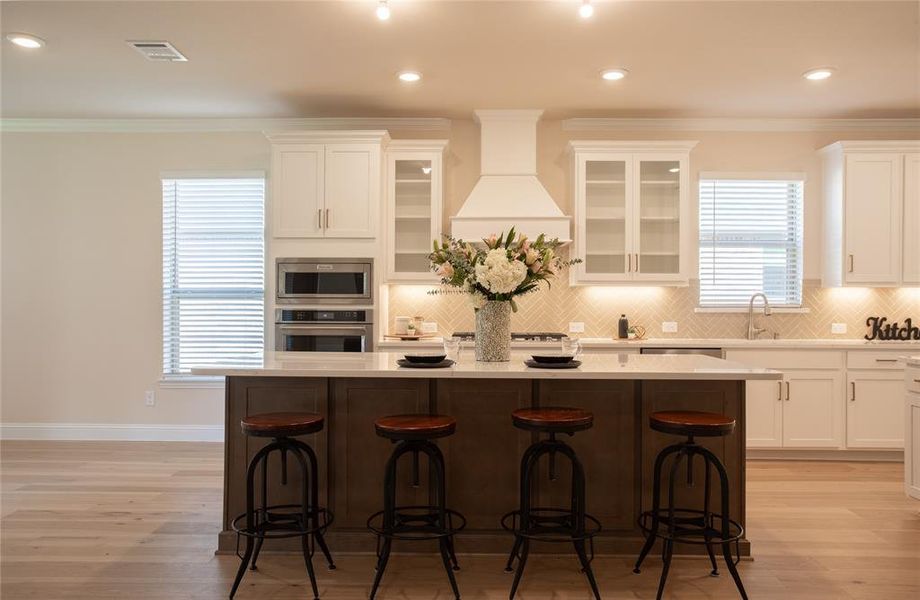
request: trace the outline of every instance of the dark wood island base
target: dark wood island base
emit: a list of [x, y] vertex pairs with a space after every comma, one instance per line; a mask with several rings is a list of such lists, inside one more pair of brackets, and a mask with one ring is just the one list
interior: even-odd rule
[[[594, 427], [568, 440], [583, 462], [587, 480], [587, 510], [601, 521], [604, 530], [594, 539], [597, 554], [636, 555], [644, 540], [637, 525], [638, 514], [651, 506], [652, 470], [656, 454], [676, 439], [649, 429], [648, 414], [660, 410], [696, 410], [722, 413], [735, 418], [738, 426], [730, 436], [698, 440], [722, 460], [730, 478], [732, 518], [745, 524], [745, 477], [744, 380], [506, 379], [478, 378], [326, 378], [322, 377], [228, 376], [226, 389], [225, 462], [223, 529], [219, 536], [218, 553], [233, 553], [237, 546], [236, 534], [229, 529], [230, 521], [245, 510], [245, 475], [248, 462], [268, 440], [242, 435], [239, 420], [248, 414], [289, 411], [311, 411], [326, 415], [326, 428], [303, 439], [314, 448], [320, 463], [320, 503], [333, 511], [335, 520], [325, 536], [333, 552], [375, 552], [375, 538], [366, 528], [367, 517], [382, 509], [384, 465], [392, 449], [390, 442], [374, 434], [374, 420], [383, 415], [409, 413], [441, 413], [453, 416], [458, 423], [455, 436], [438, 441], [446, 460], [448, 504], [466, 517], [469, 525], [456, 541], [458, 552], [508, 554], [513, 538], [499, 526], [502, 515], [518, 507], [520, 457], [532, 441], [532, 435], [512, 427], [511, 414], [514, 409], [541, 406], [576, 406], [594, 412]], [[563, 470], [552, 483], [546, 475], [538, 482], [537, 499], [541, 506], [561, 505], [569, 497], [570, 475]], [[412, 487], [408, 471], [400, 474], [399, 500], [408, 504], [428, 504], [429, 489], [424, 470], [419, 487]], [[276, 463], [269, 474], [270, 496], [279, 502], [296, 502], [300, 483], [292, 476], [287, 486], [280, 486], [280, 468]], [[678, 487], [677, 499], [685, 504], [702, 505], [702, 476], [694, 488]], [[424, 544], [393, 545], [396, 552], [436, 552], [436, 542], [429, 548]], [[299, 540], [277, 540], [269, 550], [287, 549], [299, 551]], [[535, 544], [533, 552], [569, 552], [569, 548], [551, 544]], [[748, 540], [741, 540], [740, 551], [743, 556], [751, 554]], [[680, 550], [691, 553], [698, 548], [689, 546]]]

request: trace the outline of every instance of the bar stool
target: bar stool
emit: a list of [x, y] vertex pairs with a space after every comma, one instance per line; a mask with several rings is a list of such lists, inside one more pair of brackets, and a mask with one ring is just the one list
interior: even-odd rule
[[[367, 522], [368, 528], [377, 535], [377, 566], [370, 599], [374, 599], [388, 562], [393, 540], [437, 540], [443, 562], [454, 596], [459, 600], [460, 594], [453, 571], [460, 570], [454, 550], [453, 536], [465, 527], [467, 521], [461, 514], [446, 507], [446, 483], [444, 458], [439, 448], [432, 440], [452, 435], [456, 429], [456, 419], [443, 415], [396, 415], [379, 418], [374, 424], [377, 435], [390, 440], [396, 445], [386, 465], [384, 487], [384, 509], [370, 516]], [[419, 454], [426, 454], [435, 479], [436, 500], [433, 505], [397, 505], [397, 463], [403, 455], [412, 453], [412, 480], [414, 488], [419, 486]]]
[[[504, 529], [514, 534], [515, 540], [505, 568], [506, 573], [515, 572], [510, 594], [512, 600], [515, 596], [528, 557], [531, 540], [551, 542], [572, 542], [595, 598], [601, 600], [591, 565], [594, 556], [593, 537], [602, 529], [597, 519], [586, 513], [586, 489], [584, 469], [575, 452], [569, 445], [555, 438], [560, 433], [572, 436], [577, 432], [593, 427], [593, 413], [581, 409], [548, 407], [515, 410], [512, 414], [513, 425], [522, 430], [548, 434], [549, 438], [536, 441], [523, 454], [520, 470], [520, 509], [503, 515], [501, 523]], [[548, 454], [550, 480], [556, 480], [556, 454], [561, 454], [570, 460], [572, 471], [571, 503], [568, 508], [532, 507], [533, 480], [540, 458]], [[518, 562], [516, 572], [513, 565], [515, 558]]]
[[[650, 416], [650, 427], [659, 432], [687, 437], [686, 441], [668, 446], [657, 455], [654, 468], [652, 510], [640, 514], [639, 525], [647, 538], [635, 565], [634, 572], [639, 574], [641, 565], [657, 538], [663, 539], [662, 556], [663, 566], [656, 598], [661, 599], [669, 570], [675, 543], [697, 544], [705, 546], [712, 566], [711, 576], [719, 576], [713, 549], [714, 544], [721, 546], [725, 562], [742, 598], [748, 599], [736, 567], [740, 559], [739, 542], [744, 533], [742, 526], [730, 518], [728, 473], [719, 459], [709, 450], [695, 443], [695, 437], [717, 437], [731, 434], [735, 426], [735, 419], [721, 414], [691, 411], [654, 412]], [[683, 459], [687, 458], [687, 485], [693, 486], [693, 462], [696, 455], [701, 456], [705, 465], [703, 510], [674, 507], [675, 480]], [[711, 468], [718, 473], [720, 482], [721, 504], [719, 513], [713, 513], [710, 509]], [[661, 508], [661, 474], [666, 460], [673, 455], [673, 461], [669, 470], [667, 508]], [[731, 543], [735, 543], [736, 557], [731, 556]], [[661, 531], [662, 522], [667, 528]]]
[[[258, 451], [249, 463], [246, 482], [246, 512], [236, 517], [230, 525], [239, 536], [246, 537], [246, 547], [229, 597], [233, 598], [251, 561], [251, 569], [254, 570], [264, 541], [270, 539], [301, 537], [302, 550], [315, 600], [319, 595], [312, 561], [315, 545], [319, 546], [326, 559], [330, 570], [336, 568], [323, 536], [324, 532], [333, 521], [332, 513], [318, 504], [318, 487], [319, 473], [315, 454], [310, 446], [294, 437], [319, 432], [324, 426], [324, 416], [313, 413], [270, 413], [247, 416], [240, 421], [244, 435], [274, 438], [271, 442]], [[287, 455], [292, 455], [299, 466], [302, 477], [301, 499], [299, 504], [269, 505], [268, 498], [267, 469], [269, 456], [276, 452], [280, 454], [281, 484], [287, 486]], [[255, 507], [254, 489], [257, 467], [261, 472], [261, 507]]]

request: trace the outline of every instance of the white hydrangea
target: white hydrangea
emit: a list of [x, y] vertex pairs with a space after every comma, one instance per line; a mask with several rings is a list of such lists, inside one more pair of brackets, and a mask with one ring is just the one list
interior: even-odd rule
[[508, 260], [507, 251], [503, 248], [489, 250], [483, 264], [476, 265], [475, 270], [476, 281], [486, 289], [495, 294], [507, 294], [516, 289], [525, 279], [528, 268], [523, 262], [515, 260]]

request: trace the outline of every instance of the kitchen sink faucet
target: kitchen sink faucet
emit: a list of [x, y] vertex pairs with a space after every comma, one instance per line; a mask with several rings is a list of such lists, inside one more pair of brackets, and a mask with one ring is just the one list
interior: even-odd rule
[[752, 295], [749, 302], [748, 325], [747, 340], [755, 340], [759, 334], [767, 331], [766, 328], [755, 327], [753, 309], [754, 301], [759, 295], [763, 300], [763, 315], [766, 317], [771, 315], [772, 311], [770, 307], [769, 302], [765, 294], [759, 292]]

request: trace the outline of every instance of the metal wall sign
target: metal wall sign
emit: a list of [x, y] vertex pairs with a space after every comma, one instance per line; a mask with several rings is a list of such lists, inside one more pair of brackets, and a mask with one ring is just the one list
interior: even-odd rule
[[863, 337], [867, 340], [900, 341], [920, 340], [920, 328], [913, 325], [911, 318], [905, 318], [903, 327], [897, 321], [889, 323], [887, 317], [869, 317], [865, 322], [870, 331]]

